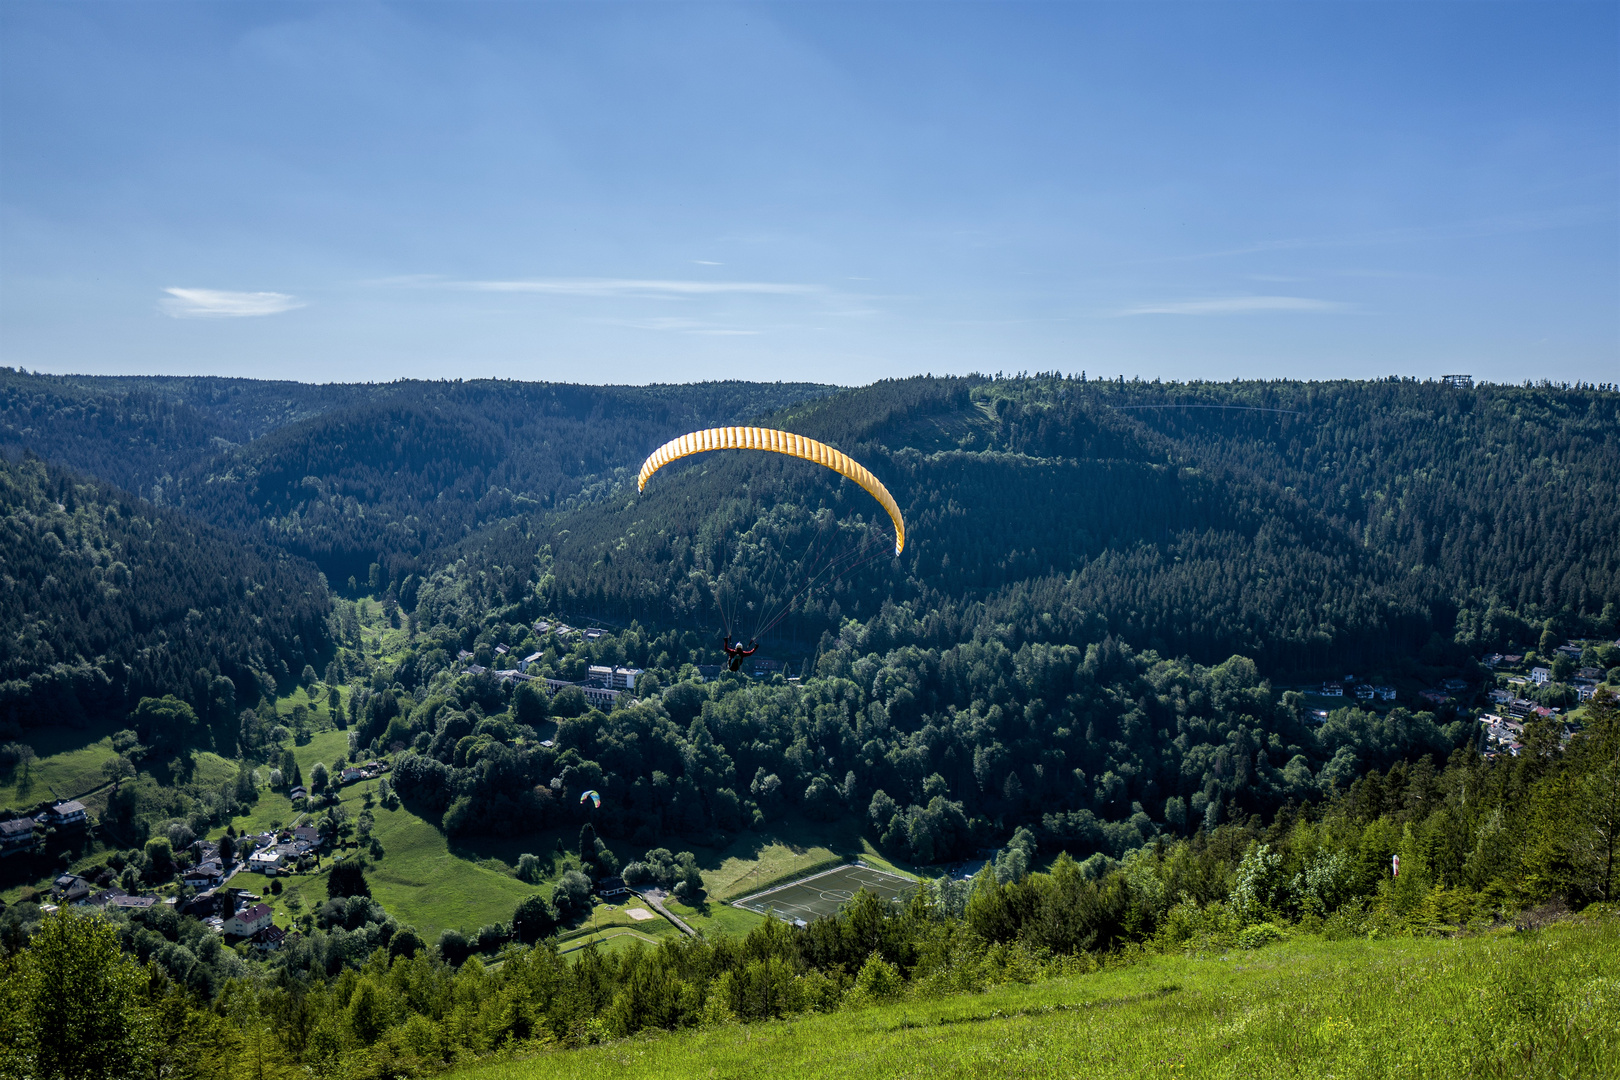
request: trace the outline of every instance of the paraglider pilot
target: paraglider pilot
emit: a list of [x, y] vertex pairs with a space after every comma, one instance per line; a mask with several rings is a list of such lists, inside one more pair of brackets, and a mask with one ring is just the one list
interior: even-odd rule
[[733, 672], [738, 671], [743, 660], [757, 651], [757, 642], [750, 640], [748, 648], [743, 649], [740, 639], [734, 646], [728, 634], [723, 641], [723, 648], [728, 658], [729, 670]]

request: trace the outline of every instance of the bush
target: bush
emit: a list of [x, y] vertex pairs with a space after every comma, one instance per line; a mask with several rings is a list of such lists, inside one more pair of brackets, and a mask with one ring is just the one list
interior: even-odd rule
[[438, 950], [441, 958], [451, 965], [458, 966], [466, 960], [471, 951], [465, 936], [460, 931], [453, 929], [446, 929], [441, 934], [438, 946]]
[[904, 989], [903, 979], [896, 969], [874, 953], [863, 965], [856, 978], [854, 993], [859, 1001], [879, 1001], [891, 999], [899, 995]]
[[513, 914], [511, 930], [513, 937], [525, 944], [531, 944], [551, 934], [556, 928], [556, 914], [544, 897], [537, 894], [527, 898], [519, 904]]
[[415, 929], [411, 927], [403, 927], [394, 934], [389, 944], [389, 957], [414, 957], [424, 944]]
[[556, 912], [559, 920], [566, 921], [585, 914], [591, 908], [591, 884], [584, 874], [576, 870], [570, 870], [563, 875], [554, 889], [552, 896], [552, 905]]
[[369, 885], [364, 875], [365, 864], [356, 858], [333, 864], [328, 879], [328, 895], [334, 897], [371, 896]]
[[1270, 922], [1262, 922], [1244, 928], [1237, 934], [1237, 943], [1240, 948], [1247, 949], [1257, 949], [1270, 942], [1282, 940], [1285, 935], [1276, 925]]

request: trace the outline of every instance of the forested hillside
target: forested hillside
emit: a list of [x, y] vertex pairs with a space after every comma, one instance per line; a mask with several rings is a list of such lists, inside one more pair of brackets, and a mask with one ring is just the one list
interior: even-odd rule
[[607, 388], [493, 382], [395, 385], [376, 401], [291, 424], [247, 446], [200, 464], [179, 478], [168, 499], [217, 524], [254, 531], [317, 562], [337, 587], [353, 576], [362, 585], [377, 561], [383, 589], [430, 568], [441, 550], [489, 522], [552, 510], [601, 497], [623, 481], [622, 470], [639, 464], [647, 445], [665, 431], [741, 421], [823, 389], [805, 384], [712, 383], [677, 387]]
[[435, 553], [485, 523], [597, 496], [663, 432], [747, 420], [830, 390], [814, 384], [722, 382], [676, 386], [600, 387], [497, 381], [312, 385], [236, 379], [55, 377], [0, 370], [0, 444], [90, 473], [161, 504], [179, 506], [214, 524], [258, 535], [316, 562], [340, 588], [351, 575], [366, 585], [371, 562], [379, 562], [385, 586], [431, 567]]
[[[1620, 394], [1598, 389], [1483, 387], [1467, 390], [1416, 382], [1165, 386], [1037, 378], [1001, 380], [912, 380], [851, 391], [790, 410], [774, 422], [841, 446], [873, 469], [899, 498], [911, 531], [902, 559], [831, 578], [782, 629], [802, 642], [883, 612], [880, 640], [939, 646], [985, 630], [1025, 639], [1084, 644], [1114, 633], [1139, 647], [1213, 663], [1239, 651], [1272, 673], [1319, 674], [1388, 664], [1428, 647], [1443, 656], [1454, 643], [1476, 651], [1532, 639], [1549, 618], [1575, 632], [1620, 597]], [[772, 558], [798, 559], [820, 527], [809, 516], [822, 505], [847, 522], [875, 509], [861, 492], [825, 471], [765, 454], [708, 454], [663, 471], [641, 499], [603, 502], [536, 531], [554, 544], [554, 600], [604, 615], [718, 623], [714, 590], [721, 578], [768, 608], [794, 574], [772, 570]]]
[[322, 665], [330, 656], [328, 592], [313, 565], [257, 543], [130, 497], [96, 480], [34, 460], [0, 459], [0, 738], [15, 738], [30, 728], [120, 716], [142, 696], [175, 693], [186, 700], [233, 745], [238, 698], [251, 702], [295, 678], [306, 664]]

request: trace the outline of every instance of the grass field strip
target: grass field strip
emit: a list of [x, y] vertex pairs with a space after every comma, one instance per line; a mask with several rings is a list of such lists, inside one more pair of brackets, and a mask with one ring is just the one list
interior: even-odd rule
[[618, 937], [629, 936], [656, 947], [661, 944], [660, 940], [649, 935], [628, 927], [619, 927], [583, 935], [585, 939], [567, 948], [558, 949], [559, 955], [566, 955], [583, 949], [593, 943], [601, 943]]
[[[815, 919], [835, 914], [842, 905], [853, 898], [857, 889], [865, 887], [892, 902], [917, 888], [917, 882], [858, 862], [836, 867], [735, 900], [731, 906], [792, 921]], [[817, 883], [829, 878], [848, 883], [852, 888], [825, 888]]]

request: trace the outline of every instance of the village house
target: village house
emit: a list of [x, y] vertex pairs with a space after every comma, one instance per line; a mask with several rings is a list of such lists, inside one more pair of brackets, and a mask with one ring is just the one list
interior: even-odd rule
[[1537, 685], [1544, 685], [1551, 681], [1551, 672], [1549, 668], [1537, 666], [1530, 669], [1530, 679]]
[[272, 909], [267, 905], [259, 903], [241, 909], [224, 921], [223, 932], [227, 935], [240, 938], [252, 938], [272, 923]]
[[291, 835], [294, 840], [302, 841], [318, 848], [323, 842], [319, 830], [313, 826], [305, 825], [296, 827], [291, 830]]
[[597, 894], [605, 898], [615, 896], [626, 895], [631, 891], [620, 877], [607, 877], [598, 882], [596, 889]]
[[290, 789], [288, 793], [289, 799], [293, 801], [304, 800], [308, 798], [308, 791], [306, 787], [299, 785]]
[[112, 885], [91, 897], [88, 902], [90, 907], [105, 908], [109, 901], [116, 897], [128, 896], [127, 892], [118, 886]]
[[491, 670], [491, 675], [506, 684], [513, 685], [531, 681], [532, 677], [517, 669]]
[[345, 784], [356, 782], [363, 779], [364, 774], [361, 768], [354, 766], [348, 766], [343, 769], [340, 776], [341, 782]]
[[610, 710], [620, 695], [620, 691], [583, 685], [580, 688], [588, 704], [594, 707], [606, 710]]
[[252, 872], [262, 873], [268, 876], [275, 876], [282, 868], [286, 860], [286, 856], [279, 847], [270, 847], [253, 853], [248, 860], [248, 869]]
[[30, 851], [34, 844], [34, 831], [35, 823], [31, 818], [21, 817], [0, 822], [0, 857]]
[[142, 911], [150, 909], [157, 903], [157, 898], [153, 896], [136, 896], [125, 895], [108, 898], [104, 906], [110, 910]]
[[82, 826], [87, 823], [86, 807], [77, 800], [58, 801], [47, 812], [47, 824], [60, 828], [74, 826]]
[[583, 632], [584, 639], [587, 641], [593, 641], [598, 640], [604, 636], [606, 631], [598, 627], [588, 627]]
[[1374, 695], [1374, 690], [1371, 684], [1367, 683], [1360, 683], [1355, 686], [1354, 693], [1357, 699], [1364, 700], [1370, 700]]
[[219, 862], [210, 862], [186, 869], [181, 876], [182, 883], [191, 888], [204, 891], [218, 887], [224, 880], [223, 868]]
[[1429, 704], [1437, 706], [1442, 705], [1450, 700], [1450, 694], [1446, 691], [1442, 689], [1431, 689], [1420, 692], [1419, 696], [1422, 700]]
[[1340, 698], [1343, 697], [1344, 691], [1343, 684], [1336, 682], [1324, 682], [1319, 691], [1320, 696]]
[[178, 907], [178, 914], [192, 916], [201, 919], [219, 914], [220, 898], [216, 890], [210, 889], [199, 893], [189, 898], [182, 899]]
[[287, 931], [272, 924], [259, 931], [253, 940], [254, 948], [262, 952], [270, 952], [279, 949], [287, 937]]
[[543, 652], [536, 651], [518, 662], [518, 669], [526, 674], [529, 666], [538, 662], [543, 658]]
[[633, 690], [636, 679], [644, 673], [643, 669], [614, 666], [598, 666], [594, 665], [587, 668], [587, 675], [589, 680], [607, 688], [626, 691]]
[[552, 628], [552, 624], [548, 621], [538, 621], [533, 624], [533, 628], [536, 634], [547, 634]]
[[562, 680], [548, 678], [543, 680], [552, 695], [570, 686], [578, 686], [589, 705], [606, 710], [611, 708], [622, 692], [588, 684], [577, 684]]
[[1459, 692], [1465, 690], [1468, 686], [1467, 681], [1459, 678], [1452, 678], [1442, 682], [1442, 687], [1453, 692]]
[[1397, 692], [1393, 686], [1385, 685], [1379, 685], [1374, 688], [1374, 693], [1380, 700], [1391, 701], [1396, 700]]
[[56, 903], [72, 906], [84, 904], [88, 901], [92, 891], [91, 883], [82, 877], [71, 874], [63, 874], [54, 880], [51, 894]]
[[509, 650], [507, 646], [503, 644], [499, 644], [495, 646], [494, 651], [496, 655], [503, 656], [508, 654]]
[[1578, 661], [1583, 653], [1583, 647], [1573, 644], [1566, 644], [1557, 647], [1556, 654]]

